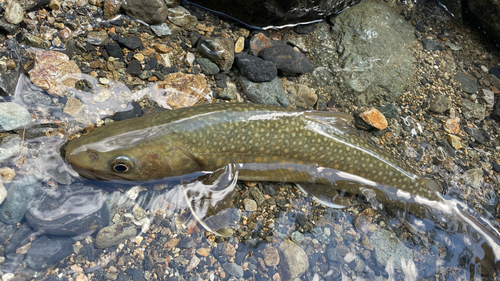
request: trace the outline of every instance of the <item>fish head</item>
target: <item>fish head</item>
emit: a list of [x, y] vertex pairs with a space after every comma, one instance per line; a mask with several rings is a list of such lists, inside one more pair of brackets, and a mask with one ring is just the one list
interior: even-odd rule
[[141, 140], [140, 137], [134, 137], [135, 141], [127, 140], [130, 134], [116, 134], [112, 136], [103, 133], [100, 128], [88, 134], [68, 142], [65, 152], [66, 161], [82, 176], [94, 180], [116, 180], [143, 181], [154, 180], [201, 171], [200, 163], [193, 154], [189, 152], [185, 145], [174, 140], [169, 141], [168, 136], [158, 138]]

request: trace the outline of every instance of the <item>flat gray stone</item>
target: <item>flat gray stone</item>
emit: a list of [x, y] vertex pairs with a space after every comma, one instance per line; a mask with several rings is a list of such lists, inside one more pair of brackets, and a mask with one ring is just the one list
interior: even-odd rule
[[251, 81], [244, 77], [240, 77], [240, 81], [243, 91], [250, 101], [257, 103], [270, 105], [287, 107], [291, 105], [284, 91], [278, 78], [276, 78], [270, 82], [255, 83]]
[[2, 126], [3, 130], [8, 131], [15, 129], [20, 128], [27, 125], [31, 122], [31, 116], [28, 110], [20, 105], [16, 103], [10, 102], [0, 103], [0, 126]]
[[387, 262], [392, 256], [394, 261], [394, 268], [398, 270], [402, 270], [401, 263], [401, 258], [405, 258], [407, 260], [413, 259], [413, 254], [411, 250], [407, 247], [392, 233], [386, 230], [382, 230], [374, 233], [369, 237], [370, 242], [374, 248], [375, 257], [378, 263], [385, 267], [387, 264]]

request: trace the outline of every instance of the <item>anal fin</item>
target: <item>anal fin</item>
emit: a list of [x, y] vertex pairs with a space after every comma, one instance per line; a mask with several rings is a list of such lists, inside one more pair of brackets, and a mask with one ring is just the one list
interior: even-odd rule
[[339, 194], [337, 190], [333, 187], [328, 185], [319, 184], [303, 183], [297, 184], [296, 182], [297, 187], [303, 192], [307, 195], [310, 195], [315, 200], [319, 203], [331, 208], [339, 208], [337, 209], [346, 208], [349, 204], [347, 199]]

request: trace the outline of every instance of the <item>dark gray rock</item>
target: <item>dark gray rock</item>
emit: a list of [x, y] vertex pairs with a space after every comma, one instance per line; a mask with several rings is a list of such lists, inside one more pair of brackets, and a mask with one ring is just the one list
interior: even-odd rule
[[273, 25], [278, 26], [292, 23], [305, 22], [323, 18], [337, 13], [352, 5], [359, 3], [359, 0], [304, 0], [270, 0], [266, 1], [258, 0], [189, 0], [207, 8], [221, 12], [239, 20], [247, 24], [261, 27]]
[[149, 24], [159, 24], [164, 23], [167, 17], [168, 13], [168, 9], [166, 5], [164, 0], [138, 0], [134, 1], [123, 1], [122, 8], [128, 16], [141, 20]]
[[127, 73], [132, 74], [130, 75], [138, 76], [142, 74], [142, 70], [141, 65], [139, 61], [134, 59], [129, 64], [127, 68]]
[[469, 127], [465, 127], [465, 129], [464, 130], [475, 139], [478, 143], [483, 144], [486, 142], [486, 139], [481, 130]]
[[442, 50], [442, 45], [438, 42], [434, 40], [430, 39], [423, 39], [422, 42], [423, 48], [427, 50], [434, 51], [438, 51]]
[[433, 113], [441, 114], [446, 111], [450, 109], [452, 106], [452, 104], [449, 98], [443, 95], [438, 94], [434, 99], [433, 99], [430, 105], [430, 111], [435, 112]]
[[142, 41], [139, 37], [135, 36], [130, 36], [126, 37], [120, 37], [118, 41], [118, 44], [123, 47], [125, 47], [131, 50], [135, 50], [140, 48], [140, 49], [144, 48]]
[[[12, 238], [7, 245], [5, 245], [4, 253], [7, 254], [11, 253], [15, 253], [16, 249], [21, 246], [23, 246], [23, 240], [30, 236], [30, 235], [34, 233], [34, 231], [25, 223], [19, 227]], [[25, 241], [25, 243], [27, 242], [29, 241]]]
[[122, 59], [124, 58], [124, 54], [119, 45], [117, 44], [119, 43], [110, 43], [105, 46], [106, 51], [107, 51], [109, 56], [117, 58]]
[[234, 44], [232, 40], [228, 38], [222, 37], [210, 37], [202, 36], [198, 41], [196, 50], [204, 57], [208, 58], [219, 66], [220, 69], [224, 71], [228, 70], [231, 68], [234, 61], [234, 57], [235, 53], [234, 48]]
[[82, 234], [90, 234], [108, 225], [109, 221], [109, 214], [107, 206], [104, 203], [104, 197], [101, 190], [95, 190], [89, 187], [79, 186], [75, 186], [70, 188], [59, 188], [57, 192], [50, 193], [42, 199], [33, 201], [26, 215], [26, 220], [31, 227], [46, 234], [65, 236], [76, 236]]
[[473, 102], [467, 99], [462, 99], [462, 112], [465, 118], [466, 119], [470, 119], [474, 118], [480, 120], [484, 119], [486, 111], [486, 109], [483, 105], [476, 103]]
[[235, 66], [240, 70], [241, 74], [251, 81], [256, 82], [268, 82], [273, 80], [277, 75], [277, 69], [275, 65], [271, 61], [267, 61], [262, 59], [261, 58], [246, 54], [240, 54], [235, 57]]
[[474, 94], [477, 92], [478, 88], [477, 80], [473, 78], [470, 77], [464, 73], [458, 73], [454, 78], [455, 81], [460, 83], [462, 91], [463, 91], [470, 94]]
[[13, 58], [16, 63], [16, 68], [12, 70], [0, 71], [0, 96], [13, 96], [18, 82], [19, 77], [21, 73], [21, 67], [20, 67], [23, 63], [22, 49], [15, 39], [9, 39], [5, 41], [6, 46], [5, 51], [7, 52], [7, 56]]
[[268, 61], [272, 62], [276, 67], [278, 69], [285, 73], [300, 74], [306, 73], [311, 71], [313, 66], [311, 61], [303, 54], [294, 50], [291, 46], [284, 44], [278, 44], [266, 48], [259, 52], [259, 56]]
[[113, 116], [113, 120], [118, 121], [129, 119], [141, 116], [142, 113], [141, 110], [139, 103], [138, 103], [134, 101], [132, 103], [131, 101], [132, 109], [127, 111], [118, 112]]
[[128, 222], [118, 223], [113, 225], [102, 228], [98, 233], [95, 239], [95, 246], [102, 249], [110, 247], [117, 245], [127, 239], [136, 236], [137, 232], [136, 227], [132, 223]]
[[96, 254], [95, 249], [93, 243], [87, 243], [80, 249], [79, 254], [83, 256], [86, 260], [90, 261], [94, 261], [96, 257]]
[[47, 267], [58, 262], [73, 253], [73, 239], [69, 238], [56, 238], [54, 237], [49, 239], [47, 236], [41, 236], [33, 241], [31, 247], [28, 251], [26, 257], [26, 261], [29, 267], [35, 270], [39, 270]]
[[255, 83], [249, 80], [244, 77], [240, 77], [240, 81], [243, 91], [250, 101], [256, 103], [287, 107], [291, 105], [284, 91], [278, 78], [276, 78], [270, 82]]
[[9, 224], [15, 224], [20, 222], [24, 217], [30, 203], [39, 198], [44, 194], [41, 183], [36, 180], [33, 176], [27, 176], [11, 183], [8, 190], [8, 195], [4, 202], [0, 206], [0, 220]]

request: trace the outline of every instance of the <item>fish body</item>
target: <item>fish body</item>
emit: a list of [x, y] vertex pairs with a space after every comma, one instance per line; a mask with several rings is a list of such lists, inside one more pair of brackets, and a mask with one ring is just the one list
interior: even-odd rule
[[478, 253], [480, 262], [491, 268], [500, 259], [500, 241], [497, 236], [457, 207], [457, 203], [443, 198], [440, 192], [443, 186], [437, 181], [415, 175], [410, 169], [386, 153], [363, 140], [351, 125], [352, 116], [342, 113], [315, 111], [291, 111], [278, 107], [249, 104], [210, 104], [161, 112], [137, 118], [116, 122], [97, 129], [87, 135], [70, 141], [66, 149], [66, 158], [81, 175], [98, 180], [123, 180], [144, 181], [184, 175], [202, 171], [216, 171], [232, 163], [240, 180], [291, 182], [298, 183], [301, 188], [326, 205], [340, 207], [334, 196], [329, 195], [331, 190], [342, 190], [351, 193], [364, 194], [381, 202], [397, 206], [424, 218], [430, 218], [441, 225], [458, 224], [459, 231], [468, 234], [473, 230], [479, 233], [482, 240], [476, 241], [485, 247], [484, 253]]

